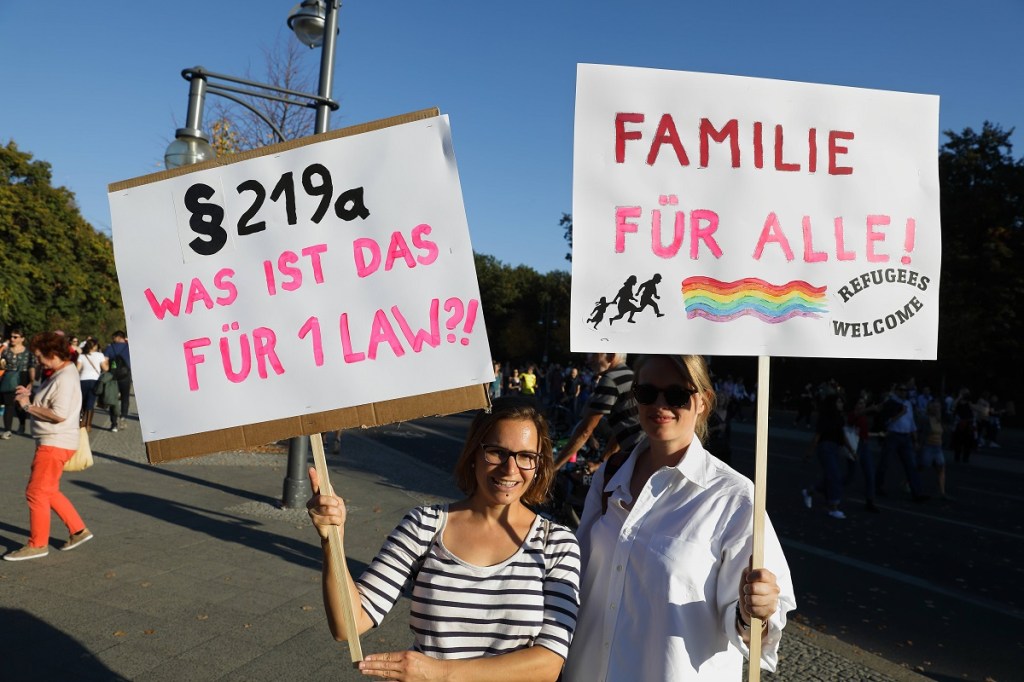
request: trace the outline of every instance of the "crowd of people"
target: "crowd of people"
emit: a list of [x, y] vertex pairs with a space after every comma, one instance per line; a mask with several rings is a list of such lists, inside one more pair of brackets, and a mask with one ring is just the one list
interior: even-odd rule
[[91, 540], [93, 536], [71, 502], [59, 489], [63, 468], [81, 445], [81, 429], [90, 430], [97, 394], [110, 411], [110, 431], [117, 431], [119, 423], [127, 414], [131, 382], [129, 346], [124, 331], [115, 331], [110, 342], [101, 353], [98, 342], [89, 336], [82, 343], [60, 331], [38, 333], [28, 339], [21, 328], [8, 329], [0, 350], [0, 396], [3, 402], [3, 429], [0, 440], [12, 439], [15, 418], [18, 422], [17, 432], [24, 435], [27, 424], [31, 424], [31, 436], [36, 443], [26, 495], [30, 521], [30, 537], [24, 546], [3, 555], [5, 561], [23, 561], [42, 558], [49, 554], [51, 513], [55, 513], [68, 529], [69, 540], [59, 548], [63, 551], [72, 550]]
[[[131, 365], [130, 350], [126, 333], [119, 330], [113, 333], [109, 342], [104, 344], [89, 334], [81, 342], [77, 336], [70, 336], [61, 330], [55, 330], [55, 334], [67, 345], [69, 360], [77, 369], [82, 397], [82, 408], [79, 416], [80, 424], [91, 431], [96, 405], [107, 408], [110, 419], [108, 429], [115, 433], [125, 425], [131, 392]], [[0, 342], [0, 400], [2, 404], [3, 424], [0, 439], [9, 440], [15, 433], [24, 434], [28, 423], [28, 417], [15, 401], [16, 387], [23, 386], [32, 389], [47, 379], [51, 372], [41, 365], [31, 349], [29, 339], [20, 327], [11, 327]]]
[[940, 499], [951, 500], [946, 484], [947, 452], [952, 451], [954, 463], [968, 464], [973, 453], [980, 447], [997, 448], [1002, 417], [1014, 415], [1013, 402], [1003, 403], [992, 392], [984, 391], [974, 397], [967, 387], [941, 397], [933, 394], [929, 386], [918, 387], [914, 378], [892, 383], [887, 390], [876, 393], [863, 390], [851, 397], [835, 379], [815, 385], [806, 383], [798, 398], [794, 426], [813, 429], [814, 433], [807, 456], [817, 458], [820, 471], [817, 481], [800, 491], [805, 506], [812, 509], [816, 498], [823, 500], [827, 514], [834, 519], [845, 519], [841, 505], [845, 490], [861, 472], [866, 512], [880, 513], [875, 499], [887, 496], [886, 479], [888, 469], [898, 463], [902, 470], [905, 488], [914, 502], [924, 503], [933, 497], [923, 477], [934, 475], [934, 492]]

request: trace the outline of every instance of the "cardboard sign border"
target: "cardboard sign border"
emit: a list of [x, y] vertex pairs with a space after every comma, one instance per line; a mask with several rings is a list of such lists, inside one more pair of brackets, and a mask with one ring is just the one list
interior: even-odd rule
[[[436, 416], [489, 407], [490, 403], [485, 384], [471, 386], [258, 423], [146, 442], [147, 459], [153, 464], [223, 451], [243, 449], [293, 437], [355, 427], [366, 428], [431, 416]], [[112, 193], [195, 172], [274, 154], [324, 141], [342, 138], [440, 116], [440, 108], [434, 107], [285, 142], [214, 159], [203, 163], [150, 174], [108, 185], [108, 192]]]
[[367, 428], [426, 417], [446, 415], [491, 406], [485, 384], [431, 393], [236, 427], [146, 442], [148, 462], [154, 464], [223, 451], [239, 450], [266, 444], [287, 438], [351, 428]]

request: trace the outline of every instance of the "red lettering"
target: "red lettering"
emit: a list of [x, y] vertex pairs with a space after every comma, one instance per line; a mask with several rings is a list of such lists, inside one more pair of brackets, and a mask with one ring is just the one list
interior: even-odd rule
[[731, 164], [733, 168], [740, 168], [740, 158], [738, 124], [737, 119], [730, 119], [719, 132], [707, 118], [702, 118], [699, 125], [700, 141], [700, 167], [704, 168], [708, 167], [709, 147], [709, 138], [717, 143], [723, 143], [727, 138], [730, 142]]
[[829, 170], [829, 175], [851, 175], [853, 172], [853, 168], [848, 166], [838, 166], [837, 156], [848, 153], [848, 148], [838, 144], [838, 140], [854, 140], [854, 133], [845, 131], [830, 131], [828, 140]]
[[801, 167], [799, 164], [783, 162], [784, 134], [782, 125], [775, 125], [775, 169], [781, 171], [799, 171]]
[[648, 165], [654, 165], [662, 145], [666, 143], [671, 144], [681, 167], [689, 165], [689, 160], [678, 134], [673, 118], [670, 114], [664, 114], [660, 121], [646, 161]]
[[617, 113], [615, 120], [615, 153], [616, 163], [624, 163], [625, 155], [625, 142], [628, 140], [640, 140], [643, 134], [639, 131], [625, 131], [625, 123], [643, 123], [645, 119], [644, 114], [634, 113]]

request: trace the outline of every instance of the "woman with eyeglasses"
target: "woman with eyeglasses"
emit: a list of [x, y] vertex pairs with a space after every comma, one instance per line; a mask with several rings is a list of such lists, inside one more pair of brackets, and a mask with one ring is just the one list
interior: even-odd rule
[[[496, 399], [491, 410], [476, 415], [455, 468], [456, 482], [467, 498], [451, 504], [418, 507], [409, 512], [387, 539], [375, 559], [357, 580], [348, 579], [348, 590], [357, 597], [355, 618], [360, 634], [379, 624], [405, 590], [411, 588], [410, 628], [414, 638], [411, 650], [367, 655], [358, 667], [364, 675], [396, 680], [492, 680], [533, 682], [558, 678], [575, 630], [580, 566], [578, 542], [569, 530], [537, 515], [526, 506], [544, 501], [554, 474], [551, 443], [546, 422], [533, 403], [515, 396]], [[316, 469], [309, 469], [313, 495], [306, 508], [324, 544], [333, 524], [343, 535], [348, 512], [342, 499], [320, 494]], [[323, 569], [324, 603], [331, 632], [339, 642], [347, 639], [337, 581], [325, 554]]]
[[763, 619], [761, 667], [774, 671], [786, 613], [796, 607], [788, 565], [770, 521], [765, 525], [765, 568], [751, 570], [753, 483], [707, 452], [701, 444], [716, 397], [702, 356], [648, 355], [639, 357], [633, 391], [645, 437], [631, 451], [611, 458], [594, 477], [578, 531], [584, 565], [579, 622], [563, 678], [570, 682], [607, 682], [677, 680], [741, 680], [743, 660], [749, 653], [751, 618]]

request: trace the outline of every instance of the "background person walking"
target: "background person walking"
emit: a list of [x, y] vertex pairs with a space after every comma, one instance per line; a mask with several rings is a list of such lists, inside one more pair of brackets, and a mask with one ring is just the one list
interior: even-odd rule
[[113, 333], [112, 342], [106, 348], [103, 353], [109, 361], [110, 370], [117, 384], [120, 401], [109, 404], [111, 431], [116, 432], [125, 426], [128, 413], [131, 387], [131, 364], [129, 348], [125, 332], [118, 330]]

